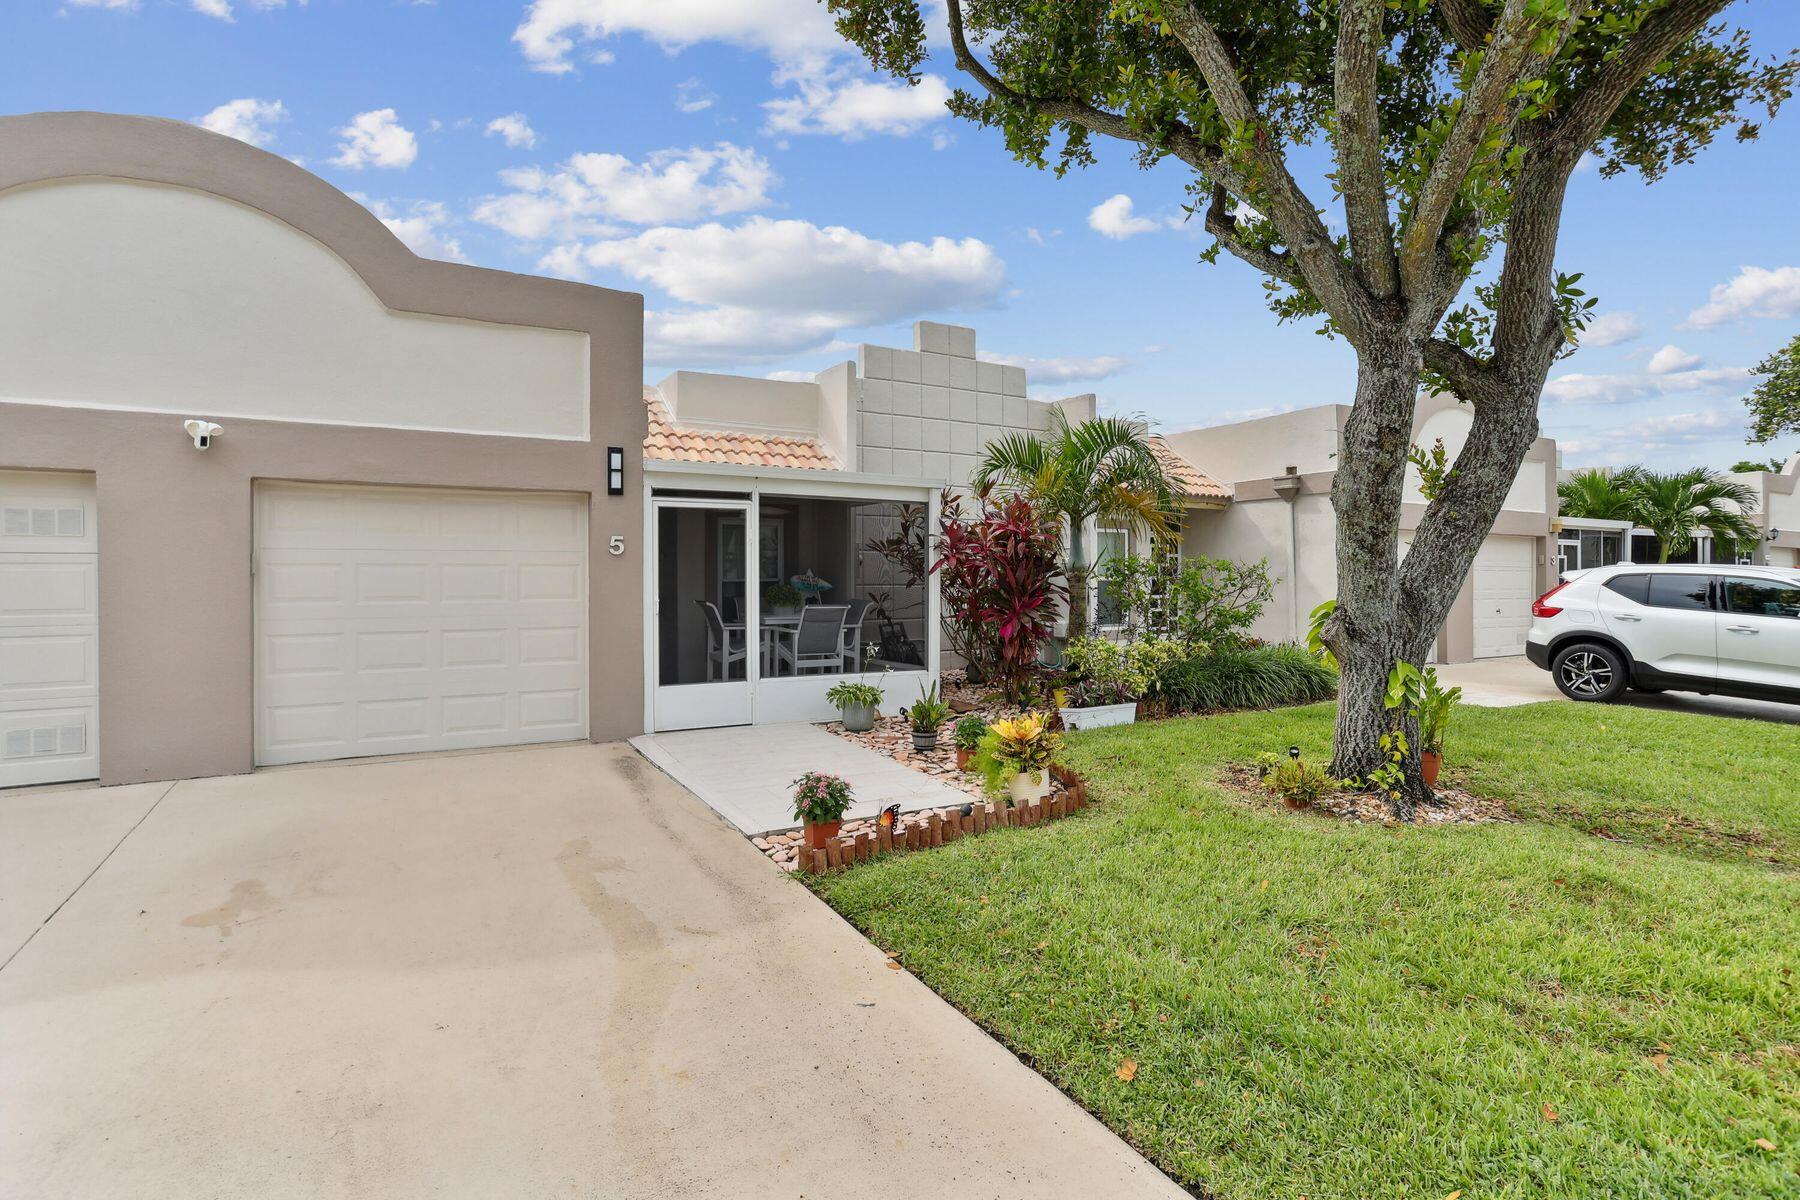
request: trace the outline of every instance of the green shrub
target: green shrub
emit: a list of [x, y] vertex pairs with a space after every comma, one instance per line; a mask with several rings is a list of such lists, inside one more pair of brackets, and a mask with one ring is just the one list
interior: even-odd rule
[[1162, 674], [1174, 664], [1207, 652], [1204, 644], [1174, 639], [1147, 637], [1123, 643], [1095, 637], [1084, 637], [1070, 641], [1064, 653], [1071, 675], [1101, 686], [1123, 688], [1130, 700], [1156, 695]]
[[1270, 769], [1263, 771], [1259, 760], [1259, 771], [1265, 790], [1295, 807], [1312, 807], [1332, 790], [1333, 782], [1324, 768], [1309, 763], [1302, 759], [1277, 759]]
[[1201, 656], [1172, 664], [1161, 674], [1160, 691], [1176, 709], [1186, 711], [1260, 709], [1314, 702], [1331, 698], [1336, 692], [1336, 674], [1298, 645], [1274, 644], [1254, 647], [1225, 645]]

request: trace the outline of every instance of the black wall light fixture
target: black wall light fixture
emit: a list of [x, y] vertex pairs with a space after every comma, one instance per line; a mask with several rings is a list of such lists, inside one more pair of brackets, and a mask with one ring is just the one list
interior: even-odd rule
[[615, 446], [607, 448], [607, 495], [622, 495], [624, 491], [624, 451], [622, 447]]

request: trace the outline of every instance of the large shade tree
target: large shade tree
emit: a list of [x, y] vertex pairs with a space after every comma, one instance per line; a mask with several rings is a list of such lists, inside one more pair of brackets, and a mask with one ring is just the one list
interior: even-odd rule
[[[1537, 403], [1550, 366], [1571, 343], [1592, 303], [1554, 263], [1567, 182], [1584, 155], [1596, 154], [1602, 175], [1633, 171], [1651, 180], [1693, 156], [1727, 126], [1754, 137], [1751, 110], [1773, 111], [1791, 88], [1793, 62], [1757, 60], [1746, 33], [1714, 21], [1731, 0], [946, 0], [948, 49], [970, 86], [952, 96], [953, 112], [1001, 133], [1013, 157], [1061, 172], [1091, 163], [1107, 139], [1127, 144], [1145, 167], [1174, 160], [1188, 175], [1194, 203], [1216, 245], [1261, 272], [1279, 317], [1313, 319], [1355, 348], [1358, 373], [1335, 484], [1339, 602], [1323, 636], [1343, 667], [1333, 771], [1362, 776], [1384, 761], [1379, 741], [1394, 721], [1381, 702], [1392, 663], [1424, 659], [1538, 430]], [[1398, 530], [1416, 398], [1422, 380], [1453, 393], [1473, 411], [1471, 434], [1400, 559]], [[916, 81], [928, 49], [919, 0], [829, 0], [841, 30], [878, 67]], [[1414, 754], [1397, 808], [1427, 796]], [[1325, 205], [1340, 207], [1345, 234], [1333, 235]]]
[[1796, 336], [1783, 347], [1769, 356], [1751, 370], [1762, 379], [1746, 399], [1753, 421], [1750, 440], [1764, 445], [1786, 434], [1800, 435], [1800, 334]]

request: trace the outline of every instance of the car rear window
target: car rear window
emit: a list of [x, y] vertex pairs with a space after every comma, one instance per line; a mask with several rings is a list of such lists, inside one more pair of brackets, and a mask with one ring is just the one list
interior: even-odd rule
[[1604, 587], [1638, 604], [1646, 604], [1649, 584], [1649, 576], [1644, 574], [1621, 574], [1604, 581]]
[[1790, 584], [1772, 580], [1741, 578], [1726, 578], [1725, 590], [1728, 609], [1735, 614], [1800, 619], [1800, 583]]
[[1649, 605], [1657, 607], [1691, 610], [1705, 610], [1709, 608], [1709, 592], [1710, 576], [1671, 573], [1649, 575]]

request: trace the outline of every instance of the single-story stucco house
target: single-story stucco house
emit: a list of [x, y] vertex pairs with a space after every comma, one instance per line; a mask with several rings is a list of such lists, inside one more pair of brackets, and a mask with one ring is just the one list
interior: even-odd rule
[[[636, 294], [419, 258], [353, 199], [288, 160], [180, 122], [90, 112], [0, 117], [0, 483], [0, 786], [98, 778], [106, 784], [228, 773], [265, 765], [830, 717], [825, 691], [847, 676], [881, 677], [893, 702], [908, 702], [942, 662], [936, 589], [922, 570], [944, 487], [963, 483], [994, 438], [1094, 415], [1097, 398], [1032, 399], [1025, 370], [980, 358], [972, 328], [920, 321], [910, 347], [861, 346], [855, 358], [800, 382], [683, 371], [643, 386], [643, 299]], [[1346, 408], [1332, 406], [1152, 441], [1179, 486], [1185, 553], [1267, 560], [1283, 583], [1256, 633], [1286, 639], [1332, 586], [1329, 476]], [[1554, 449], [1540, 442], [1438, 648], [1445, 659], [1514, 652], [1526, 607], [1548, 571]], [[1421, 409], [1420, 437], [1456, 445], [1468, 422], [1456, 408], [1431, 401]], [[1095, 528], [1089, 544], [1114, 554], [1140, 547], [1131, 531]]]

